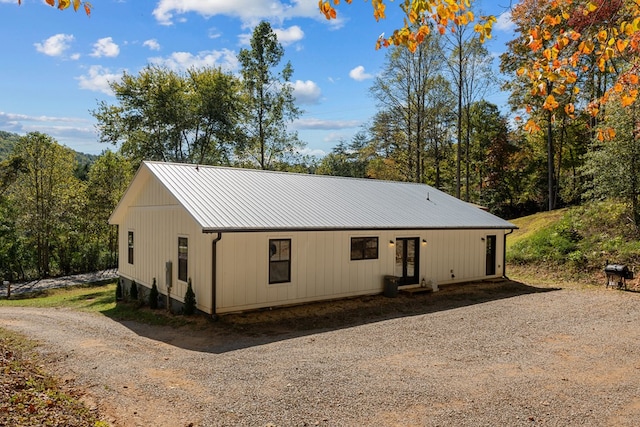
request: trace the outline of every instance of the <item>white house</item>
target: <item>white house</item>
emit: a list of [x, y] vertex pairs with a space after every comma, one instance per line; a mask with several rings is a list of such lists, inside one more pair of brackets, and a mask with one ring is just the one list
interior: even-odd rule
[[505, 238], [516, 226], [487, 212], [426, 185], [420, 184], [157, 162], [144, 162], [109, 220], [119, 226], [119, 274], [126, 286], [133, 281], [149, 289], [155, 277], [160, 294], [169, 295], [174, 304], [181, 305], [190, 277], [199, 310], [212, 315], [238, 311], [379, 293], [385, 289], [384, 276], [396, 276], [400, 287], [432, 283], [445, 284], [500, 277], [505, 275]]

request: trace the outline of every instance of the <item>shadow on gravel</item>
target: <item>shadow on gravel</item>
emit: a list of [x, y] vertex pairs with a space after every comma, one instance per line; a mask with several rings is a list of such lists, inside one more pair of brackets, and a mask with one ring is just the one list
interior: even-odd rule
[[559, 290], [562, 288], [536, 287], [515, 281], [504, 280], [497, 282], [478, 282], [443, 286], [439, 292], [418, 293], [411, 295], [400, 292], [396, 298], [388, 298], [381, 295], [368, 296], [288, 307], [258, 310], [245, 313], [222, 315], [216, 323], [204, 318], [198, 320], [197, 324], [174, 328], [166, 326], [156, 326], [127, 321], [118, 321], [138, 335], [189, 350], [214, 353], [220, 353], [267, 344], [283, 340], [347, 328], [393, 319], [421, 315], [525, 295]]

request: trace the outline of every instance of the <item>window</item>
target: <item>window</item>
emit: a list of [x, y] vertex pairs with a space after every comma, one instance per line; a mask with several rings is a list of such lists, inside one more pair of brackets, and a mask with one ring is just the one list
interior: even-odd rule
[[351, 260], [378, 259], [378, 237], [351, 237]]
[[291, 239], [269, 239], [269, 284], [289, 282], [291, 281]]
[[188, 273], [187, 266], [188, 268], [188, 238], [184, 237], [178, 237], [178, 280], [186, 282], [187, 281]]
[[133, 265], [134, 261], [134, 235], [133, 231], [129, 231], [128, 234], [128, 263]]

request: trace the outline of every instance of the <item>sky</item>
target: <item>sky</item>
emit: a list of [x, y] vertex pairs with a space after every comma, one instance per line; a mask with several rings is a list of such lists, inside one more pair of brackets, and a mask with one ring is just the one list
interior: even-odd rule
[[[83, 153], [99, 154], [106, 149], [118, 149], [110, 144], [100, 143], [91, 111], [96, 110], [100, 101], [110, 104], [118, 103], [109, 88], [109, 81], [118, 81], [124, 72], [135, 75], [147, 65], [160, 65], [181, 73], [192, 67], [218, 67], [235, 74], [239, 73], [238, 52], [249, 45], [253, 29], [262, 19], [270, 23], [285, 51], [283, 63], [289, 61], [294, 69], [292, 80], [296, 102], [304, 113], [290, 126], [306, 144], [303, 154], [322, 156], [328, 153], [341, 141], [349, 141], [376, 113], [376, 103], [369, 93], [374, 79], [384, 66], [386, 49], [375, 50], [376, 39], [383, 33], [389, 34], [403, 25], [399, 2], [387, 2], [387, 19], [376, 23], [370, 1], [354, 0], [350, 6], [343, 1], [337, 8], [338, 20], [327, 21], [319, 11], [317, 0], [92, 0], [93, 9], [89, 18], [81, 9], [60, 11], [45, 4], [42, 0], [0, 0], [0, 73], [0, 130], [21, 134], [36, 131], [48, 134], [61, 144]], [[499, 54], [505, 50], [505, 43], [514, 37], [509, 11], [510, 0], [475, 0], [474, 6], [475, 15], [492, 14], [498, 18], [492, 37], [486, 44], [497, 70]], [[506, 95], [496, 90], [485, 98], [505, 111]]]

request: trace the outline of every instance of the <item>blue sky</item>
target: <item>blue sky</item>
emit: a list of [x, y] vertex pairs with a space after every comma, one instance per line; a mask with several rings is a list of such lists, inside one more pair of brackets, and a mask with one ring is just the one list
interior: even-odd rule
[[[236, 56], [240, 49], [247, 48], [254, 26], [263, 19], [269, 21], [285, 50], [285, 61], [290, 61], [294, 69], [293, 81], [297, 103], [305, 113], [291, 126], [307, 144], [305, 152], [314, 155], [325, 155], [341, 140], [349, 140], [375, 113], [375, 103], [369, 94], [373, 79], [384, 64], [385, 50], [375, 51], [375, 41], [382, 32], [389, 34], [403, 22], [397, 2], [388, 2], [387, 19], [377, 23], [373, 17], [371, 3], [360, 0], [338, 6], [338, 21], [328, 21], [319, 13], [317, 0], [91, 0], [94, 7], [90, 18], [81, 11], [59, 11], [45, 4], [43, 0], [23, 0], [20, 7], [17, 0], [0, 0], [0, 39], [4, 41], [0, 47], [0, 130], [22, 134], [33, 131], [49, 134], [60, 143], [80, 152], [96, 154], [114, 146], [99, 143], [90, 111], [95, 109], [100, 101], [115, 103], [107, 82], [119, 79], [124, 71], [134, 75], [148, 64], [163, 65], [180, 72], [192, 67], [221, 66], [224, 70], [237, 73], [239, 68]], [[475, 15], [492, 14], [500, 18], [486, 47], [495, 58], [504, 50], [504, 43], [513, 38], [513, 30], [508, 17], [509, 0], [475, 0], [474, 5]], [[506, 96], [495, 92], [486, 99], [503, 107]]]

